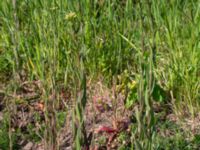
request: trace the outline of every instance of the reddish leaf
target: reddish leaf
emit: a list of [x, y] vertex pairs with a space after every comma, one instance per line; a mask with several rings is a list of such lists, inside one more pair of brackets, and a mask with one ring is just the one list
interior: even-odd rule
[[113, 128], [104, 126], [101, 126], [94, 132], [98, 133], [105, 132], [110, 134], [111, 133], [115, 133], [117, 131]]

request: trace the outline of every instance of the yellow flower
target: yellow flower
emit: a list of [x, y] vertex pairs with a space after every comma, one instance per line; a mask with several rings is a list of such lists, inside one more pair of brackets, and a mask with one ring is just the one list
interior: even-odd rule
[[65, 18], [66, 20], [70, 20], [76, 18], [77, 17], [76, 13], [72, 12], [71, 12], [67, 14], [66, 13]]
[[130, 89], [134, 89], [136, 86], [137, 82], [134, 80], [130, 83], [128, 83], [129, 90]]

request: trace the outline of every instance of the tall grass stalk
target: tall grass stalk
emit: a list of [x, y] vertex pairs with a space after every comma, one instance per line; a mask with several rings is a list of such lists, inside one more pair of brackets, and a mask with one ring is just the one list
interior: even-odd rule
[[87, 101], [86, 92], [86, 75], [84, 67], [84, 54], [81, 54], [80, 57], [80, 75], [79, 79], [80, 83], [79, 89], [77, 95], [77, 99], [75, 108], [74, 108], [72, 124], [74, 140], [74, 148], [76, 149], [80, 149], [84, 148], [85, 149], [89, 149], [89, 145], [90, 146], [88, 142], [87, 137], [88, 136], [86, 131], [85, 124], [84, 113]]
[[[155, 34], [154, 28], [155, 24], [154, 23], [154, 19], [151, 12], [151, 4], [149, 0], [146, 6], [145, 3], [139, 2], [140, 14], [141, 33], [141, 48], [138, 48], [126, 38], [127, 37], [122, 36], [131, 46], [137, 50], [137, 60], [139, 74], [138, 75], [138, 97], [139, 105], [136, 109], [136, 113], [137, 125], [136, 129], [133, 135], [133, 139], [134, 147], [137, 149], [143, 150], [144, 149], [149, 150], [153, 149], [153, 142], [152, 142], [154, 135], [154, 125], [155, 123], [154, 118], [154, 114], [152, 106], [152, 93], [154, 88], [155, 80], [154, 75], [155, 53], [156, 47], [154, 38]], [[144, 12], [145, 7], [147, 7], [149, 11], [151, 23], [152, 25], [152, 29], [151, 29], [153, 33], [152, 35], [153, 39], [152, 46], [150, 46], [148, 50], [146, 50], [146, 41], [145, 37], [149, 36], [145, 34], [145, 26], [144, 17]], [[151, 45], [151, 42], [149, 42], [150, 44]]]

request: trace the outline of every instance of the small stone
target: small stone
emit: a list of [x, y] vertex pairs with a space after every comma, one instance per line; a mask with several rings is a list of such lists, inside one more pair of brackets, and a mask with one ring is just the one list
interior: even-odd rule
[[32, 142], [28, 142], [23, 148], [22, 150], [31, 150], [33, 146], [33, 143]]
[[123, 145], [127, 144], [126, 143], [126, 141], [123, 141]]

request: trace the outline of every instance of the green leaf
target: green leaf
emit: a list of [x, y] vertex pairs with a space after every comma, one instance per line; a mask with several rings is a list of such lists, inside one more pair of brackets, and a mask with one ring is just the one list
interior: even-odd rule
[[128, 95], [128, 97], [127, 97], [125, 106], [128, 108], [132, 107], [134, 105], [138, 98], [137, 91], [137, 90], [135, 87]]
[[160, 102], [161, 102], [165, 101], [166, 97], [166, 94], [164, 90], [160, 85], [156, 84], [155, 84], [152, 95], [154, 100]]

